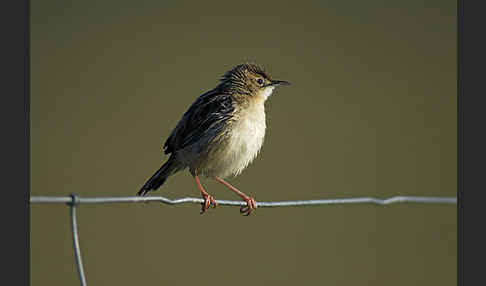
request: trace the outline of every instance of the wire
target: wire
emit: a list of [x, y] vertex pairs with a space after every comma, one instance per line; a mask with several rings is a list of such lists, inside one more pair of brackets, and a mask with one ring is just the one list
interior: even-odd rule
[[71, 227], [73, 239], [73, 245], [75, 257], [77, 264], [78, 273], [80, 281], [81, 286], [86, 286], [87, 284], [82, 262], [81, 253], [79, 242], [79, 238], [77, 222], [76, 211], [76, 206], [79, 202], [79, 196], [72, 193], [71, 198], [71, 202], [69, 203], [70, 207], [71, 221]]
[[[305, 206], [331, 204], [362, 204], [364, 203], [382, 205], [387, 205], [397, 203], [423, 203], [446, 204], [457, 204], [457, 198], [453, 197], [433, 197], [411, 196], [396, 196], [384, 199], [380, 199], [371, 197], [344, 198], [309, 200], [287, 201], [263, 202], [256, 202], [257, 207], [276, 207]], [[183, 204], [188, 203], [199, 204], [203, 203], [203, 199], [190, 197], [183, 198], [171, 199], [161, 196], [151, 196], [147, 197], [78, 197], [78, 204], [93, 204], [118, 203], [159, 202], [170, 205]], [[30, 203], [68, 203], [72, 202], [72, 197], [66, 197], [38, 196], [34, 196], [30, 198]], [[246, 206], [246, 202], [242, 201], [220, 200], [216, 200], [218, 205], [235, 206]]]
[[[71, 224], [74, 252], [81, 286], [86, 286], [87, 284], [82, 261], [77, 222], [76, 210], [76, 206], [80, 204], [91, 204], [124, 203], [159, 202], [170, 205], [183, 204], [187, 203], [200, 204], [205, 201], [201, 198], [196, 198], [190, 197], [174, 199], [170, 199], [162, 196], [138, 197], [87, 197], [83, 198], [77, 195], [73, 194], [72, 195], [63, 197], [45, 196], [32, 196], [29, 202], [42, 204], [57, 203], [66, 204], [70, 206]], [[330, 204], [366, 204], [386, 205], [398, 203], [457, 204], [457, 198], [451, 197], [432, 197], [410, 196], [396, 196], [384, 199], [380, 199], [372, 197], [343, 198], [331, 199], [306, 200], [290, 201], [260, 202], [256, 202], [257, 207], [280, 207], [303, 206], [321, 205]], [[215, 200], [218, 205], [229, 206], [247, 206], [245, 201]]]

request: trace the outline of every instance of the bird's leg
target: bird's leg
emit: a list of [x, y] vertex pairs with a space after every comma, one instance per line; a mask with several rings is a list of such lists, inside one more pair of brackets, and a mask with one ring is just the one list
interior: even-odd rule
[[204, 202], [202, 205], [202, 209], [201, 214], [207, 211], [212, 203], [213, 207], [214, 209], [217, 205], [216, 201], [215, 201], [213, 196], [209, 195], [205, 190], [200, 182], [200, 181], [197, 175], [193, 175], [194, 178], [204, 200]]
[[233, 191], [240, 196], [243, 200], [247, 202], [247, 206], [242, 206], [240, 209], [240, 213], [245, 213], [246, 216], [250, 215], [257, 207], [256, 202], [253, 197], [247, 195], [240, 191], [236, 188], [221, 178], [215, 176], [214, 178], [219, 182], [224, 185], [228, 188]]

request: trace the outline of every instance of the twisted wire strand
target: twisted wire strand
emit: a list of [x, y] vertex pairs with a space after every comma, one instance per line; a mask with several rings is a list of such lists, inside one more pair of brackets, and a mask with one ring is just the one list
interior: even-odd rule
[[[257, 207], [279, 207], [302, 206], [333, 204], [369, 204], [386, 205], [398, 203], [416, 203], [439, 204], [457, 204], [457, 198], [453, 197], [437, 197], [415, 196], [396, 196], [383, 199], [372, 197], [341, 198], [329, 199], [305, 200], [283, 201], [256, 202]], [[161, 196], [139, 197], [78, 197], [78, 204], [93, 204], [116, 203], [158, 202], [170, 205], [185, 204], [191, 203], [194, 204], [202, 204], [204, 199], [200, 198], [189, 197], [172, 199]], [[34, 196], [30, 198], [30, 203], [68, 203], [72, 202], [72, 198], [68, 196], [63, 197], [45, 196]], [[216, 200], [218, 205], [229, 206], [246, 206], [246, 202], [242, 201], [222, 200]]]

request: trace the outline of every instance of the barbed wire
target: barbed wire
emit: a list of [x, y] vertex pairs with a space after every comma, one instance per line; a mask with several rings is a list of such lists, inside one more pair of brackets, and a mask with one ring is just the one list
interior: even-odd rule
[[[81, 251], [80, 247], [76, 211], [76, 206], [80, 204], [130, 203], [151, 202], [158, 202], [170, 205], [184, 204], [188, 203], [201, 204], [205, 201], [201, 198], [186, 197], [186, 198], [171, 199], [161, 196], [139, 197], [87, 197], [83, 198], [75, 194], [68, 196], [59, 197], [51, 196], [34, 196], [30, 197], [30, 203], [37, 203], [41, 204], [58, 203], [66, 204], [70, 206], [71, 228], [73, 240], [73, 245], [78, 274], [81, 286], [87, 286], [87, 282], [82, 261]], [[331, 204], [365, 204], [386, 205], [398, 203], [416, 203], [439, 204], [457, 204], [457, 198], [453, 197], [435, 197], [413, 196], [396, 196], [384, 199], [380, 199], [371, 197], [344, 198], [309, 200], [285, 201], [263, 202], [256, 202], [257, 207], [288, 207], [320, 205]], [[242, 201], [220, 200], [216, 200], [217, 204], [223, 206], [246, 206], [246, 202]]]

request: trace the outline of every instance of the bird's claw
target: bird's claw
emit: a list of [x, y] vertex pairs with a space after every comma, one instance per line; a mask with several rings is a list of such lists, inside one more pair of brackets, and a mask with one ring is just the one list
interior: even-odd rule
[[202, 202], [202, 207], [201, 214], [205, 213], [209, 208], [212, 204], [213, 209], [214, 208], [218, 205], [217, 204], [214, 198], [214, 197], [208, 194], [203, 194], [202, 196], [204, 200], [203, 204]]
[[253, 197], [249, 197], [244, 199], [247, 203], [247, 206], [242, 206], [240, 209], [240, 213], [246, 213], [243, 215], [248, 216], [257, 208], [256, 202]]

